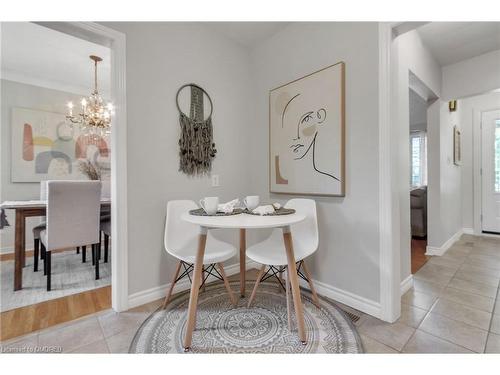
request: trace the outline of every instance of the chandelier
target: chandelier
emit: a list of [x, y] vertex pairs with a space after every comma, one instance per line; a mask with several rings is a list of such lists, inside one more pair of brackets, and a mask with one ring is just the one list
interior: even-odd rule
[[113, 106], [111, 102], [105, 103], [98, 91], [97, 64], [103, 60], [100, 56], [91, 55], [90, 58], [94, 63], [94, 89], [90, 96], [80, 99], [81, 109], [79, 114], [73, 116], [73, 110], [74, 106], [72, 102], [68, 102], [68, 114], [66, 117], [71, 123], [78, 124], [81, 128], [82, 132], [89, 134], [105, 136], [110, 133], [111, 121], [111, 117], [113, 113]]

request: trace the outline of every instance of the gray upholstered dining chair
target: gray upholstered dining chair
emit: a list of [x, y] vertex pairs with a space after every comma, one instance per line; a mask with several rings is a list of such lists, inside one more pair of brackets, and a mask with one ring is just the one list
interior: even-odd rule
[[47, 198], [46, 229], [41, 231], [40, 236], [41, 243], [45, 253], [44, 267], [47, 277], [47, 291], [51, 291], [51, 252], [54, 250], [79, 246], [91, 245], [95, 260], [95, 277], [99, 280], [99, 263], [96, 245], [99, 241], [101, 181], [47, 181]]

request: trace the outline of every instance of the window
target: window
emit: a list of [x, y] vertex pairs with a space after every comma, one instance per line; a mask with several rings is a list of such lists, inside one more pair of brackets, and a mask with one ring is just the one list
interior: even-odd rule
[[411, 187], [418, 187], [427, 185], [427, 140], [425, 132], [418, 132], [416, 133], [412, 133], [410, 137], [410, 147], [411, 169], [410, 183]]
[[495, 191], [496, 193], [500, 193], [500, 119], [495, 121], [495, 125], [496, 123], [495, 129], [494, 160], [494, 177]]

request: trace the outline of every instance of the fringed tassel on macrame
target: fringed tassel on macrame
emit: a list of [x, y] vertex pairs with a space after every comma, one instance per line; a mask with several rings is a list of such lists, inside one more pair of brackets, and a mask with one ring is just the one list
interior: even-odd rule
[[197, 123], [182, 113], [180, 115], [181, 136], [179, 140], [180, 152], [180, 165], [179, 170], [189, 175], [202, 175], [211, 173], [212, 160], [216, 154], [215, 144], [213, 142], [212, 123], [210, 118], [203, 122]]
[[213, 130], [212, 126], [211, 115], [204, 121], [204, 110], [203, 99], [204, 91], [200, 87], [190, 84], [191, 90], [190, 118], [180, 111], [180, 119], [181, 135], [179, 141], [179, 147], [180, 163], [179, 170], [189, 175], [204, 175], [210, 173], [212, 161], [216, 154], [215, 144], [213, 141]]

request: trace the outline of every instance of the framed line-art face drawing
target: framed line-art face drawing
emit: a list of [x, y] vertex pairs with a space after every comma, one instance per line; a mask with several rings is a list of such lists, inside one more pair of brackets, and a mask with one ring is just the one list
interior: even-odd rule
[[345, 196], [345, 62], [340, 62], [293, 81], [270, 91], [269, 102], [269, 150], [270, 192], [292, 194], [334, 196]]

